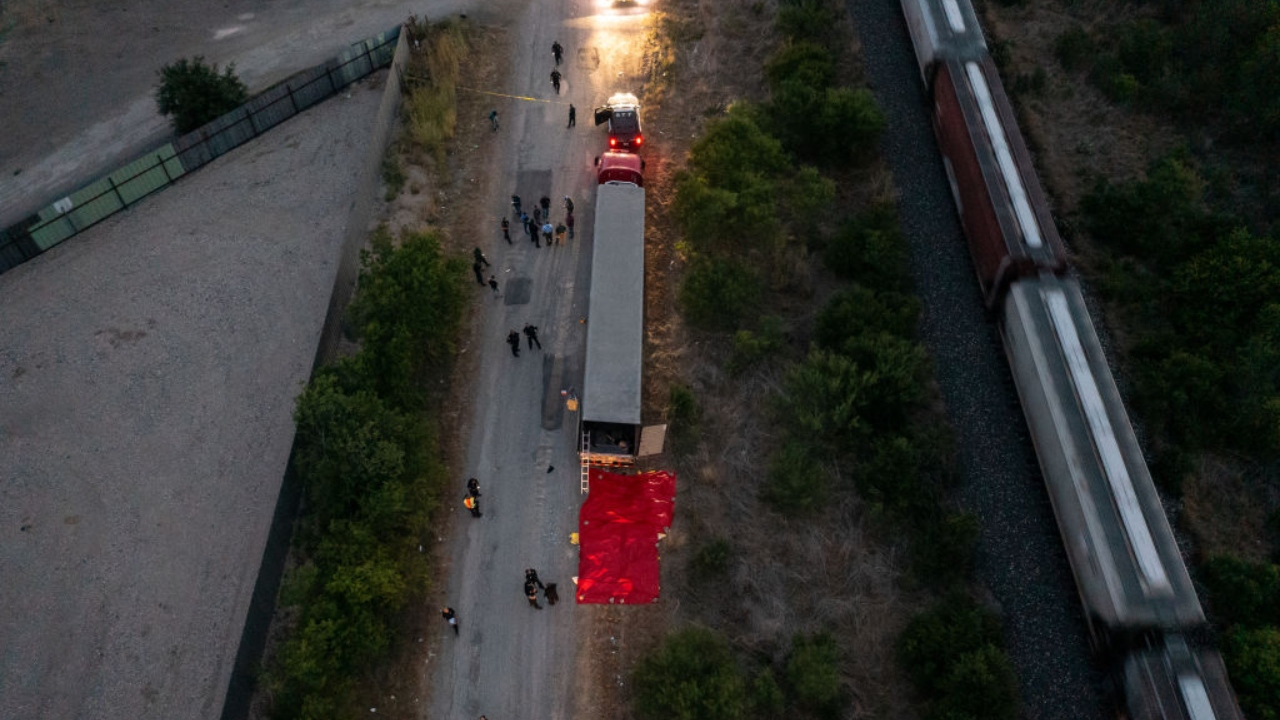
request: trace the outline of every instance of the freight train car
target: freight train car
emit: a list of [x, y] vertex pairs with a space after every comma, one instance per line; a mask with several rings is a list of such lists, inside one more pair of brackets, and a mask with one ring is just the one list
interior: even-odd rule
[[1123, 672], [1124, 699], [1122, 712], [1128, 720], [1243, 720], [1243, 715], [1235, 700], [1222, 659], [1218, 653], [1204, 650], [1193, 651], [1182, 636], [1175, 635], [1165, 638], [1162, 644], [1130, 654], [1125, 660]]

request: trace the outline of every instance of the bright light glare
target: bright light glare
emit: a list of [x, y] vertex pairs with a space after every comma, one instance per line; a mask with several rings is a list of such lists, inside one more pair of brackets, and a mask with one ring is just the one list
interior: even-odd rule
[[616, 0], [594, 0], [597, 17], [606, 18], [626, 18], [647, 15], [653, 0], [630, 0], [622, 3]]

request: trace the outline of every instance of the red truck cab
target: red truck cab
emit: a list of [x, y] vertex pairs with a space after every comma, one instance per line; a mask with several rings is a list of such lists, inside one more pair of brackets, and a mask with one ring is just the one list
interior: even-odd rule
[[598, 185], [612, 182], [629, 183], [643, 188], [643, 179], [644, 161], [637, 155], [630, 153], [610, 151], [605, 153], [596, 159]]

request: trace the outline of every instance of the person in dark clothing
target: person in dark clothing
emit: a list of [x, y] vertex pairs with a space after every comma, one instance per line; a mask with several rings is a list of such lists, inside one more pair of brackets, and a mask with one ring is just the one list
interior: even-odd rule
[[486, 267], [491, 266], [487, 258], [479, 247], [473, 248], [473, 257], [476, 263], [481, 264]]
[[520, 216], [522, 213], [521, 204], [521, 200], [520, 196], [513, 194], [511, 197], [511, 203], [513, 207], [515, 216]]
[[473, 477], [467, 481], [467, 490], [470, 495], [477, 498], [481, 496], [479, 480]]
[[560, 82], [562, 77], [561, 73], [557, 70], [553, 69], [550, 75], [551, 80], [554, 90], [558, 95], [560, 91]]
[[537, 609], [542, 609], [542, 606], [538, 602], [538, 590], [536, 585], [526, 580], [524, 587], [525, 594], [531, 606]]
[[574, 210], [574, 204], [572, 200], [569, 196], [564, 196], [564, 203], [565, 209], [567, 213], [572, 214]]
[[469, 510], [473, 517], [478, 518], [482, 517], [482, 513], [479, 506], [479, 499], [469, 494], [464, 497], [464, 506]]
[[554, 605], [559, 601], [558, 592], [556, 583], [548, 583], [545, 587], [545, 595], [548, 605]]
[[555, 227], [555, 243], [558, 245], [562, 245], [564, 241], [566, 230], [565, 224], [561, 223]]
[[488, 281], [488, 284], [492, 290], [493, 293], [496, 297], [499, 293], [499, 284], [494, 275], [491, 275]]
[[540, 226], [542, 223], [543, 214], [540, 207], [535, 206], [532, 217], [532, 221], [535, 226]]
[[444, 607], [442, 610], [442, 615], [448, 624], [454, 629], [455, 635], [459, 634], [459, 629], [458, 620], [455, 611], [450, 607]]
[[509, 221], [504, 216], [501, 221], [501, 227], [503, 234], [504, 239], [510, 244], [512, 243], [509, 233]]
[[574, 239], [575, 218], [571, 210], [567, 215], [565, 223], [567, 227], [569, 239]]
[[543, 195], [540, 200], [540, 204], [542, 211], [543, 217], [550, 221], [550, 215], [549, 210], [551, 201], [549, 197]]
[[555, 64], [558, 66], [561, 62], [563, 55], [563, 48], [558, 41], [553, 42], [552, 49]]
[[531, 218], [526, 214], [522, 214], [522, 222], [526, 233], [532, 238], [535, 232], [534, 228], [536, 227]]
[[571, 128], [576, 126], [576, 109], [574, 105], [570, 104], [569, 111], [568, 123], [567, 127]]
[[507, 338], [507, 342], [511, 347], [512, 353], [514, 357], [519, 357], [520, 344], [519, 339], [519, 334], [512, 328]]
[[525, 570], [525, 580], [527, 584], [537, 585], [537, 587], [545, 589], [545, 587], [539, 578], [536, 569], [529, 568]]
[[478, 284], [483, 286], [487, 283], [483, 277], [481, 263], [477, 261], [473, 263], [473, 271], [475, 274]]
[[527, 323], [523, 330], [523, 332], [527, 339], [528, 345], [528, 349], [532, 350], [535, 344], [536, 344], [539, 350], [542, 350], [541, 345], [537, 335], [537, 327]]
[[554, 227], [548, 222], [542, 226], [542, 234], [548, 248], [552, 245]]

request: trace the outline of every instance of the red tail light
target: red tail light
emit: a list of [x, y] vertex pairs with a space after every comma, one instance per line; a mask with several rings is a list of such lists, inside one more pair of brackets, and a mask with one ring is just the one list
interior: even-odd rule
[[637, 147], [643, 144], [643, 137], [640, 135], [636, 135], [634, 141], [634, 143]]
[[609, 141], [610, 147], [616, 147], [617, 145], [617, 139], [614, 137], [610, 137]]

